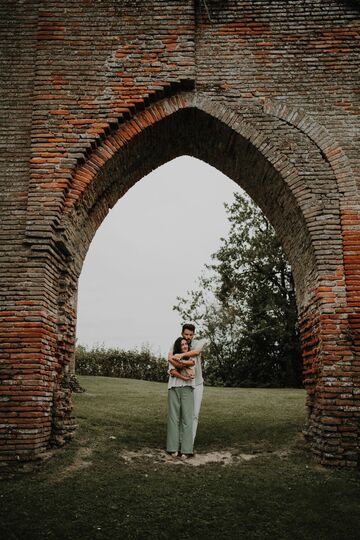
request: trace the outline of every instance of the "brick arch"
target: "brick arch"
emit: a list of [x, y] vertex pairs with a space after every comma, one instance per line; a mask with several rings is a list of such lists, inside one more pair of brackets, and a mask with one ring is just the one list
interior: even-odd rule
[[[81, 226], [77, 229], [82, 230], [85, 221], [90, 219], [93, 223], [93, 229], [98, 227], [108, 210], [134, 183], [154, 169], [167, 161], [185, 153], [204, 160], [224, 172], [243, 187], [263, 209], [275, 226], [286, 247], [293, 266], [297, 266], [296, 258], [309, 258], [309, 249], [314, 260], [312, 264], [316, 265], [316, 250], [311, 250], [312, 230], [307, 228], [307, 218], [303, 207], [303, 199], [309, 207], [309, 199], [316, 208], [316, 201], [306, 183], [302, 185], [302, 197], [298, 197], [294, 189], [301, 181], [301, 174], [284, 153], [258, 127], [227, 107], [212, 103], [211, 100], [200, 100], [190, 93], [183, 93], [160, 101], [137, 114], [105, 139], [84, 163], [80, 163], [74, 172], [72, 182], [66, 192], [59, 229], [66, 229], [68, 224], [77, 221]], [[261, 171], [264, 176], [271, 174], [281, 180], [283, 190], [292, 201], [289, 207], [294, 208], [301, 230], [307, 231], [308, 237], [302, 246], [298, 245], [298, 254], [302, 250], [301, 255], [296, 255], [284, 233], [285, 215], [276, 223], [274, 208], [270, 209], [265, 184], [263, 193], [258, 192], [246, 181], [244, 168], [251, 177], [254, 164], [255, 160], [268, 170]], [[131, 175], [126, 169], [122, 170], [115, 162], [123, 154], [127, 154], [131, 145], [137, 145], [133, 152], [142, 157], [136, 171], [130, 164]], [[168, 141], [161, 144], [160, 156], [154, 150], [154, 138], [160, 134], [152, 132], [163, 122], [163, 132], [168, 134]], [[242, 163], [236, 156], [236, 144], [246, 147], [247, 154], [242, 156]], [[206, 145], [206, 137], [221, 129], [222, 135], [214, 136], [213, 145]], [[151, 156], [149, 160], [145, 160], [146, 146], [151, 147]], [[112, 179], [118, 178], [124, 173], [128, 181], [117, 182]], [[71, 234], [64, 233], [64, 243], [68, 243], [65, 237], [71, 238]], [[223, 146], [218, 156], [216, 146]], [[220, 159], [224, 151], [227, 158]], [[299, 281], [298, 288], [304, 290]], [[108, 167], [112, 172], [105, 172]], [[143, 136], [144, 142], [139, 141]]]
[[338, 187], [340, 192], [345, 193], [350, 197], [358, 194], [359, 188], [356, 181], [356, 176], [349, 160], [341, 145], [334, 138], [325, 127], [320, 124], [313, 118], [300, 109], [295, 109], [287, 104], [267, 99], [264, 101], [263, 108], [265, 113], [283, 120], [297, 128], [309, 137], [319, 148], [331, 167], [334, 173]]
[[[312, 449], [323, 463], [355, 466], [359, 461], [360, 330], [360, 201], [355, 176], [360, 171], [356, 139], [360, 127], [356, 97], [357, 84], [359, 11], [353, 2], [329, 0], [324, 10], [319, 2], [304, 2], [303, 9], [280, 0], [213, 3], [208, 15], [199, 3], [152, 0], [122, 3], [110, 0], [103, 7], [94, 2], [64, 0], [60, 7], [52, 2], [45, 11], [39, 2], [31, 3], [19, 1], [0, 5], [4, 29], [1, 39], [6, 55], [1, 86], [2, 133], [6, 141], [0, 162], [1, 220], [1, 314], [0, 329], [2, 397], [1, 401], [0, 460], [32, 459], [42, 453], [51, 438], [60, 444], [72, 435], [71, 400], [66, 378], [73, 351], [76, 314], [77, 280], [87, 245], [111, 205], [145, 173], [169, 159], [186, 152], [212, 164], [245, 187], [274, 224], [293, 265], [297, 285], [309, 412], [308, 432]], [[138, 17], [142, 9], [159, 17]]]
[[[360, 259], [360, 202], [359, 193], [360, 187], [359, 178], [352, 166], [345, 151], [331, 133], [314, 118], [310, 116], [303, 110], [297, 110], [285, 103], [280, 103], [274, 100], [266, 99], [262, 107], [266, 113], [281, 119], [305, 133], [320, 150], [325, 159], [329, 164], [334, 174], [340, 195], [339, 202], [342, 241], [343, 275], [342, 281], [345, 285], [347, 322], [348, 326], [346, 330], [349, 350], [348, 358], [343, 361], [347, 364], [344, 374], [348, 385], [355, 388], [359, 383], [359, 377], [357, 371], [357, 359], [360, 353], [360, 342], [359, 338], [360, 320], [359, 304], [360, 278], [358, 267], [358, 263]], [[354, 394], [351, 392], [346, 394], [349, 399], [349, 405], [353, 406], [352, 398]], [[327, 370], [331, 373], [333, 366], [328, 366]], [[328, 392], [328, 386], [319, 389]]]
[[[156, 167], [179, 155], [188, 154], [210, 163], [241, 185], [262, 208], [275, 227], [292, 263], [298, 293], [305, 368], [305, 383], [308, 393], [309, 419], [309, 435], [315, 452], [324, 453], [319, 431], [332, 425], [333, 418], [325, 414], [319, 403], [327, 402], [324, 378], [341, 357], [352, 358], [353, 352], [346, 336], [346, 295], [342, 262], [341, 230], [337, 230], [338, 240], [335, 244], [337, 265], [329, 264], [330, 272], [323, 272], [324, 256], [317, 242], [320, 227], [313, 227], [320, 218], [323, 235], [332, 224], [306, 183], [306, 165], [300, 170], [281, 149], [281, 138], [274, 142], [258, 128], [262, 122], [252, 123], [224, 105], [195, 97], [190, 93], [183, 93], [160, 101], [139, 113], [107, 137], [89, 157], [87, 161], [78, 165], [65, 198], [59, 227], [64, 254], [67, 262], [61, 278], [59, 316], [62, 339], [57, 351], [60, 366], [68, 365], [72, 355], [75, 326], [75, 302], [77, 281], [86, 252], [92, 238], [108, 211], [131, 186]], [[336, 181], [329, 167], [325, 167], [330, 194], [337, 194]], [[357, 427], [346, 418], [346, 435]], [[334, 340], [342, 341], [338, 354], [332, 350]], [[332, 353], [330, 365], [323, 362]], [[330, 462], [335, 460], [336, 456], [328, 458]], [[319, 172], [322, 165], [319, 155]], [[334, 311], [329, 316], [329, 306]]]
[[[201, 99], [190, 93], [183, 93], [158, 102], [135, 116], [106, 138], [90, 156], [86, 162], [79, 164], [73, 175], [73, 180], [64, 199], [63, 211], [59, 229], [66, 229], [68, 223], [77, 220], [79, 232], [84, 230], [83, 220], [90, 219], [93, 223], [89, 230], [95, 231], [109, 209], [130, 186], [153, 169], [172, 158], [187, 153], [204, 160], [217, 168], [239, 183], [254, 199], [260, 205], [275, 227], [284, 245], [295, 272], [300, 305], [308, 288], [304, 283], [304, 268], [311, 274], [315, 268], [317, 259], [322, 260], [322, 256], [313, 245], [317, 230], [312, 227], [314, 210], [321, 215], [322, 209], [311, 190], [301, 178], [301, 172], [279, 148], [278, 141], [273, 142], [267, 135], [261, 132], [261, 127], [252, 124], [240, 114], [223, 105], [214, 104], [211, 100]], [[274, 198], [274, 188], [267, 196], [265, 188], [262, 193], [246, 183], [244, 171], [242, 179], [237, 177], [240, 173], [239, 165], [234, 162], [236, 150], [236, 136], [254, 152], [254, 159], [272, 169], [274, 175], [281, 179], [283, 192], [293, 201], [287, 205], [287, 211], [293, 210], [296, 214], [293, 221], [304, 234], [303, 241], [295, 248], [291, 244], [291, 240], [284, 232], [286, 228], [285, 214], [276, 213], [280, 206], [279, 199], [270, 209], [269, 200]], [[168, 126], [173, 126], [169, 139], [172, 144], [163, 143], [161, 155], [156, 155], [153, 142], [143, 143], [151, 148], [151, 158], [148, 164], [138, 168], [126, 182], [115, 183], [111, 179], [119, 177], [121, 171], [116, 169], [114, 157], [128, 151], [128, 147], [136, 143], [137, 139], [151, 131], [154, 127], [170, 118]], [[205, 151], [206, 145], [198, 142], [199, 137], [196, 125], [200, 125], [199, 116], [213, 125], [208, 127], [202, 126], [202, 134], [206, 131], [215, 133], [220, 127], [227, 132], [223, 137], [223, 151], [228, 154], [226, 158], [216, 155], [216, 147], [221, 140], [221, 136]], [[248, 165], [251, 161], [250, 151], [243, 161], [242, 169], [246, 168], [250, 178], [253, 173]], [[97, 177], [103, 178], [106, 167], [113, 167], [113, 173], [107, 173], [107, 180], [96, 182]], [[337, 230], [338, 254], [341, 260], [341, 236]], [[144, 162], [145, 149], [139, 148], [133, 151], [140, 153]], [[329, 174], [329, 184], [336, 186], [335, 178]], [[313, 257], [312, 265], [305, 265], [304, 261]], [[326, 219], [322, 219], [322, 228], [326, 227]], [[108, 192], [103, 198], [99, 190]], [[307, 215], [309, 207], [312, 213], [309, 218]], [[180, 129], [182, 133], [182, 137], [177, 133]], [[71, 238], [71, 233], [63, 236]], [[300, 191], [300, 197], [296, 194]]]

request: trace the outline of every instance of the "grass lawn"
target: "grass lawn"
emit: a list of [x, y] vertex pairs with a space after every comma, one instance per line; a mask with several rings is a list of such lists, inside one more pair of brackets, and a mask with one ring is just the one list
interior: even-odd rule
[[166, 422], [166, 384], [141, 381], [95, 377], [79, 377], [87, 392], [75, 396], [75, 413], [79, 426], [75, 440], [65, 448], [55, 452], [53, 458], [35, 472], [0, 482], [0, 537], [5, 540], [20, 539], [242, 539], [292, 539], [347, 540], [360, 538], [360, 485], [358, 472], [326, 470], [316, 465], [304, 447], [300, 433], [305, 419], [305, 392], [301, 390], [265, 389], [226, 389], [206, 388], [196, 442], [197, 455], [193, 464], [169, 460], [164, 453]]

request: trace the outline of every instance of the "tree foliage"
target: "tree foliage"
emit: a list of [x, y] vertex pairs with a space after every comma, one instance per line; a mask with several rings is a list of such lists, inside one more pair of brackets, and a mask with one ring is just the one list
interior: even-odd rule
[[180, 313], [183, 319], [195, 321], [200, 334], [208, 339], [209, 345], [205, 368], [209, 383], [230, 386], [249, 385], [301, 386], [301, 359], [294, 284], [290, 266], [272, 227], [260, 210], [247, 196], [235, 192], [233, 204], [225, 205], [230, 225], [229, 235], [226, 239], [222, 238], [219, 250], [213, 254], [211, 264], [206, 266], [198, 281], [198, 289], [187, 292], [186, 297], [178, 297], [174, 309]]

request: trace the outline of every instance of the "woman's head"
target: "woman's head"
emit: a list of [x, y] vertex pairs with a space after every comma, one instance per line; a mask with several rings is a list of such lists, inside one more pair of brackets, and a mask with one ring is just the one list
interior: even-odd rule
[[178, 354], [186, 352], [189, 350], [189, 345], [186, 339], [182, 337], [178, 337], [174, 343], [173, 354]]

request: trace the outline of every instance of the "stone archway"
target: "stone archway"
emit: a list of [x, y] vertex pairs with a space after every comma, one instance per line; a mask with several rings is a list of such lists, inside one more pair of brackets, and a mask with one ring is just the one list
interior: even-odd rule
[[[198, 3], [151, 0], [142, 6], [163, 16], [142, 22], [139, 34], [138, 4], [108, 0], [103, 13], [95, 3], [66, 1], [59, 10], [54, 4], [44, 11], [39, 3], [15, 2], [15, 7], [0, 6], [10, 31], [3, 43], [19, 61], [15, 70], [10, 58], [1, 110], [6, 112], [18, 106], [12, 88], [16, 86], [23, 111], [6, 129], [14, 134], [1, 165], [0, 189], [3, 199], [1, 260], [2, 264], [2, 315], [0, 331], [2, 394], [1, 398], [0, 455], [2, 461], [37, 459], [52, 440], [60, 444], [72, 436], [71, 398], [66, 379], [73, 361], [76, 314], [77, 279], [90, 241], [111, 206], [147, 172], [173, 158], [187, 153], [216, 167], [244, 188], [272, 222], [292, 265], [297, 290], [304, 361], [304, 377], [309, 415], [307, 431], [311, 448], [323, 464], [356, 466], [359, 457], [360, 377], [359, 348], [360, 308], [360, 207], [357, 152], [353, 140], [358, 127], [355, 96], [357, 58], [354, 37], [357, 33], [358, 11], [351, 3], [329, 0], [326, 15], [312, 2], [305, 1], [303, 11], [281, 0], [248, 2], [240, 9], [236, 2], [210, 2], [210, 18]], [[28, 76], [20, 81], [21, 65]], [[279, 55], [284, 45], [289, 55]]]

